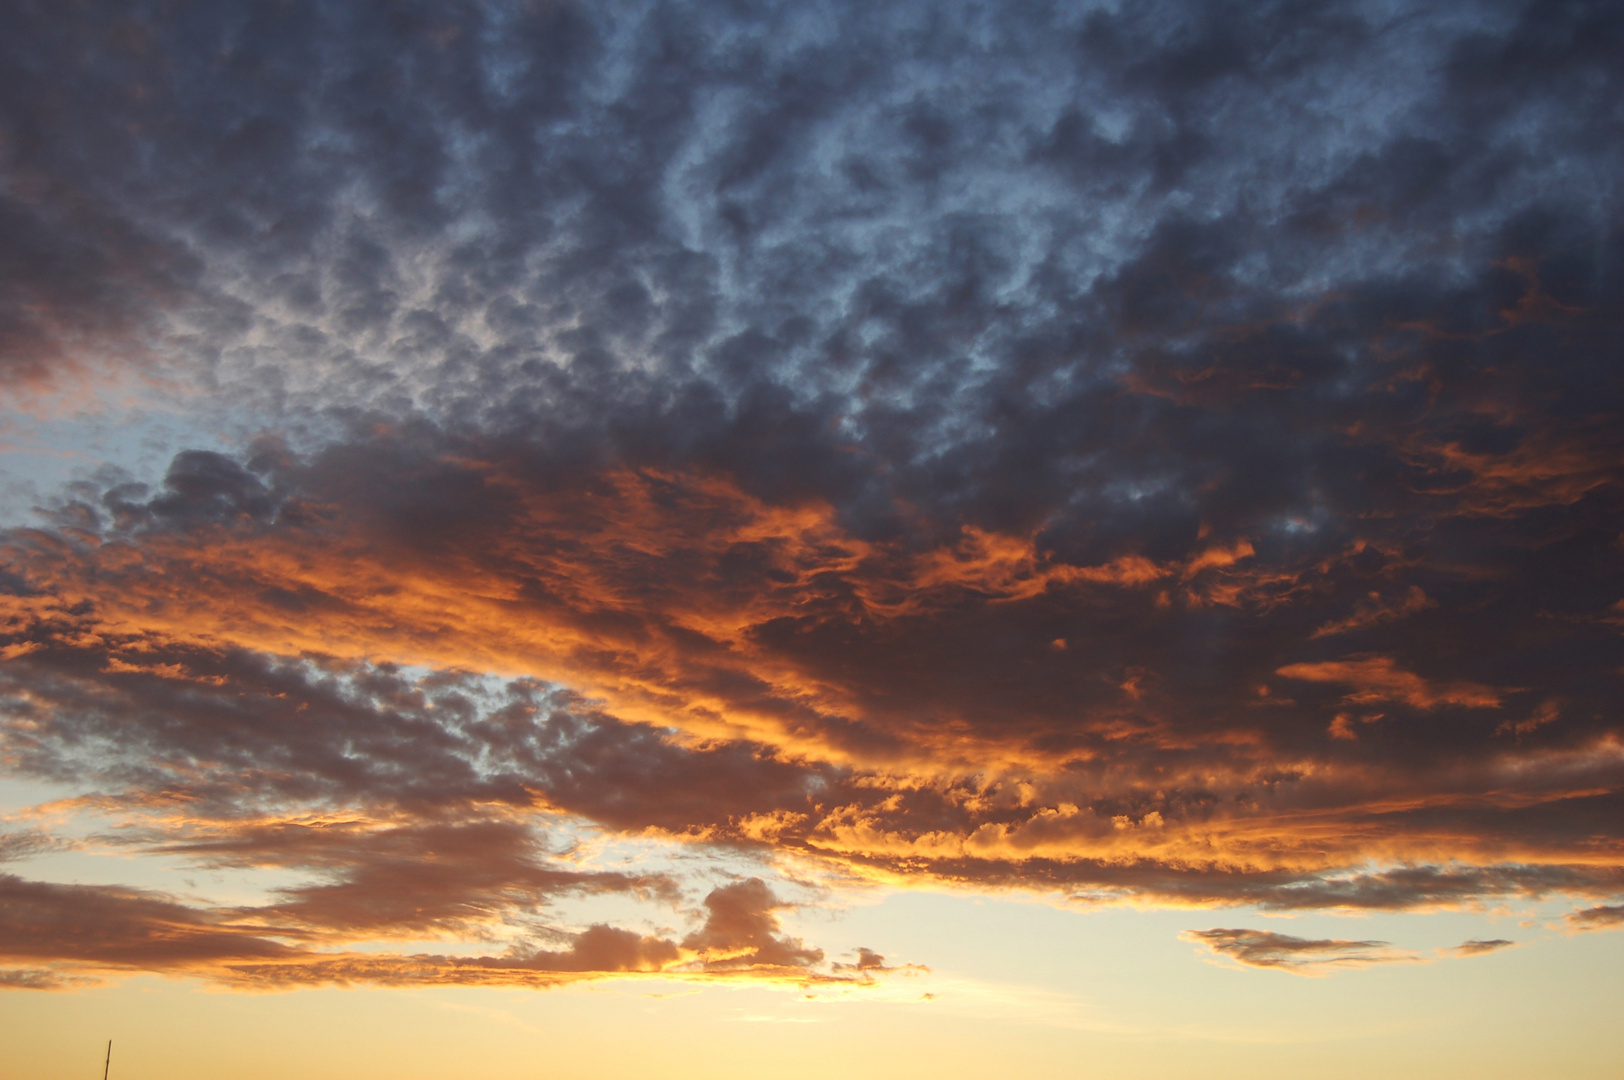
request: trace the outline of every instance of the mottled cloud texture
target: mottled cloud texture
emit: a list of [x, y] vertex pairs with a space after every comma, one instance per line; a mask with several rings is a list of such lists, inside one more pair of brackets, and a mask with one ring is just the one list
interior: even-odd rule
[[[1031, 890], [1072, 901], [1394, 911], [1565, 896], [1576, 929], [1613, 925], [1624, 890], [1624, 365], [1624, 13], [1616, 3], [1323, 4], [291, 3], [9, 4], [0, 26], [0, 371], [13, 418], [76, 414], [102, 400], [195, 427], [161, 476], [98, 460], [0, 539], [0, 762], [11, 776], [71, 787], [71, 807], [117, 820], [100, 843], [194, 865], [273, 874], [265, 902], [232, 907], [188, 893], [34, 880], [26, 864], [64, 843], [26, 820], [1, 837], [0, 984], [35, 988], [141, 969], [247, 984], [478, 982], [540, 985], [605, 975], [864, 982], [886, 968], [868, 949], [853, 964], [793, 935], [780, 920], [836, 883]], [[1384, 944], [1210, 929], [1195, 938], [1231, 961], [1305, 971], [1395, 958]], [[661, 844], [672, 858], [609, 866], [591, 844]], [[642, 920], [572, 922], [566, 905], [598, 903]]]

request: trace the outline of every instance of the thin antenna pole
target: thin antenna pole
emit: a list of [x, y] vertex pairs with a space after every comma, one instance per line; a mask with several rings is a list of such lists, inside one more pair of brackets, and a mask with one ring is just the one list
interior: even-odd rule
[[112, 1042], [109, 1040], [106, 1054], [106, 1058], [104, 1062], [104, 1080], [107, 1080], [108, 1072], [110, 1065], [110, 1055]]

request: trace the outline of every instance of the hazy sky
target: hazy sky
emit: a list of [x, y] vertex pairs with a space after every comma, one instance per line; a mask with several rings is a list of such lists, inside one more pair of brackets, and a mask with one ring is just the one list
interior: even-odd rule
[[0, 1077], [89, 1076], [114, 1038], [113, 1076], [958, 1077], [1615, 1077], [1624, 1066], [1624, 672], [1624, 8], [1615, 3], [1116, 3], [10, 2], [0, 14], [0, 984]]

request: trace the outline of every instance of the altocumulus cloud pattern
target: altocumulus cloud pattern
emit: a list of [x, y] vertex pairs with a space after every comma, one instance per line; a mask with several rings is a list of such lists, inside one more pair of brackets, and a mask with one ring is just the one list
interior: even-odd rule
[[[160, 416], [183, 435], [150, 475], [121, 460], [88, 461], [0, 537], [0, 761], [13, 777], [73, 786], [73, 804], [117, 819], [105, 842], [135, 854], [277, 875], [261, 904], [0, 874], [0, 983], [44, 988], [131, 971], [181, 972], [232, 985], [463, 983], [542, 985], [644, 971], [668, 978], [869, 985], [914, 957], [838, 959], [784, 928], [784, 913], [847, 885], [1029, 890], [1074, 902], [1386, 911], [1565, 897], [1574, 931], [1617, 926], [1624, 897], [1624, 416], [1624, 9], [1613, 3], [200, 3], [16, 3], [0, 16], [0, 365], [9, 429], [47, 417]], [[1384, 941], [1305, 938], [1239, 927], [1191, 935], [1229, 962], [1308, 971], [1407, 959]], [[0, 853], [17, 862], [83, 842], [14, 817]], [[571, 923], [565, 905], [613, 900], [614, 920]], [[614, 863], [591, 852], [616, 842], [651, 854]]]

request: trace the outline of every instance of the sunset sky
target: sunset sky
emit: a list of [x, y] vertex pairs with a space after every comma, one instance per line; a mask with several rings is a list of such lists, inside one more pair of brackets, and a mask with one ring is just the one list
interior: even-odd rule
[[1624, 7], [1615, 2], [682, 2], [7, 1], [0, 32], [0, 1080], [91, 1078], [113, 1040], [110, 1078], [738, 1078], [1617, 1078], [1624, 1060]]

